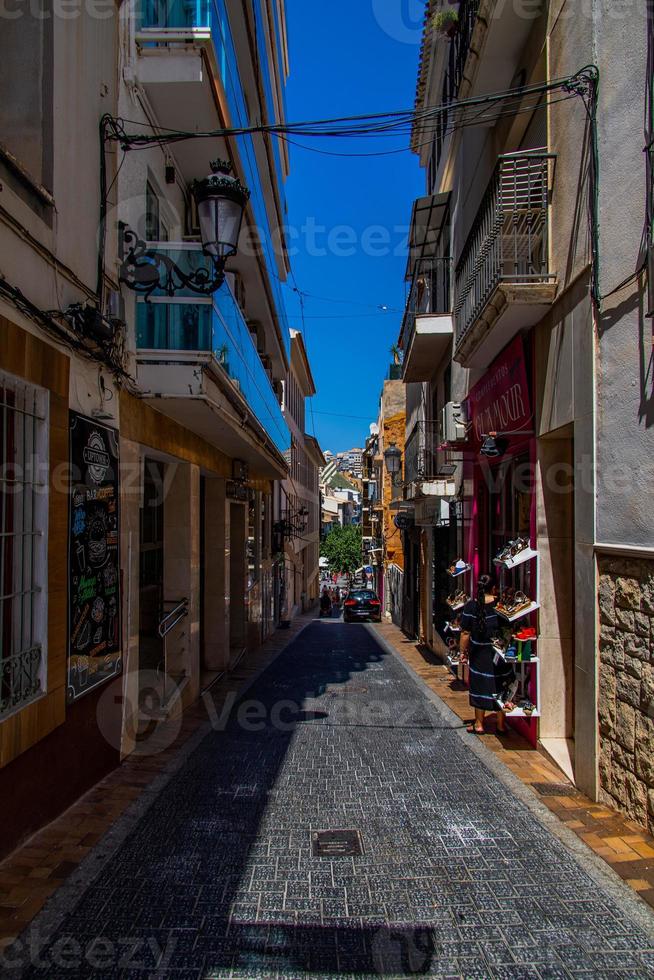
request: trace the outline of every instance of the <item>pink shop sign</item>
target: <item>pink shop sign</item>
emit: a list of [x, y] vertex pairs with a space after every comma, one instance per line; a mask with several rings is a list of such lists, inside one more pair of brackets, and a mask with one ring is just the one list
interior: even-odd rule
[[518, 335], [493, 363], [490, 369], [471, 390], [467, 398], [468, 416], [471, 423], [471, 438], [474, 444], [481, 444], [484, 435], [493, 432], [509, 433], [520, 432], [530, 429], [532, 417], [529, 391], [522, 338]]

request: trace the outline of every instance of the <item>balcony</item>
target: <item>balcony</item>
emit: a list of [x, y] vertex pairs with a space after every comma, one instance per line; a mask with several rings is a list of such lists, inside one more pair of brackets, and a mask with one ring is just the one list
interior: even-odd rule
[[537, 323], [551, 306], [557, 292], [557, 279], [548, 266], [548, 224], [553, 166], [553, 156], [539, 151], [523, 155], [511, 154], [501, 157], [476, 217], [456, 269], [454, 314], [455, 324], [455, 360], [466, 367], [485, 368], [517, 333]]
[[[248, 127], [252, 113], [276, 120], [266, 51], [260, 52], [259, 64], [264, 84], [261, 109], [249, 111], [225, 0], [140, 0], [135, 38], [139, 55], [136, 65], [137, 82], [143, 87], [160, 126], [176, 130], [208, 131], [225, 126], [235, 128]], [[250, 133], [232, 137], [229, 147], [223, 138], [211, 142], [212, 156], [234, 160], [236, 172], [252, 192], [249, 207], [257, 232], [254, 236], [268, 272], [267, 278], [280, 328], [278, 341], [288, 359], [290, 340], [280, 280], [285, 278], [286, 270], [281, 248], [276, 250], [273, 243], [281, 238], [279, 230], [271, 227], [269, 214], [284, 215], [283, 174], [277, 138], [270, 139], [274, 167], [260, 169], [257, 157], [261, 152]], [[175, 159], [186, 182], [206, 176], [209, 159], [208, 142], [190, 140], [174, 144]], [[258, 256], [241, 252], [238, 258], [238, 271], [246, 281], [259, 279]], [[253, 309], [253, 316], [265, 324], [269, 318], [268, 301], [261, 298], [260, 309]], [[264, 45], [266, 35], [263, 25], [258, 25], [259, 44]], [[260, 18], [259, 4], [255, 4], [255, 17]]]
[[402, 344], [404, 349], [403, 378], [404, 383], [429, 381], [445, 355], [449, 351], [453, 338], [453, 320], [451, 310], [451, 258], [430, 258], [417, 261], [414, 265], [414, 271], [402, 327]]
[[407, 497], [426, 496], [453, 497], [456, 493], [456, 473], [459, 456], [452, 450], [442, 448], [443, 444], [442, 429], [439, 422], [428, 420], [415, 423], [405, 446], [405, 479], [407, 486]]
[[[445, 106], [454, 104], [459, 96], [463, 81], [466, 76], [466, 67], [477, 22], [480, 0], [461, 0], [458, 5], [459, 25], [456, 34], [449, 40], [440, 42], [441, 53], [437, 60], [441, 67], [442, 83], [440, 90], [433, 93], [435, 100], [440, 96], [440, 103]], [[436, 165], [438, 168], [444, 148], [450, 120], [449, 111], [443, 111], [436, 120]], [[421, 62], [421, 74], [419, 80], [419, 95], [428, 93], [429, 80], [428, 75], [430, 61], [424, 50]], [[416, 150], [425, 136], [425, 128], [418, 123], [414, 129], [412, 149]]]
[[[156, 408], [199, 435], [228, 455], [249, 461], [253, 472], [266, 476], [286, 475], [284, 455], [290, 451], [291, 438], [283, 414], [242, 313], [227, 282], [210, 298], [204, 299], [178, 294], [173, 300], [155, 295], [150, 302], [137, 301], [137, 358], [138, 380], [147, 397], [156, 399]], [[204, 262], [199, 246], [158, 243], [157, 249], [171, 253], [178, 265]]]
[[[443, 82], [442, 97], [443, 104], [450, 104], [456, 101], [464, 77], [467, 60], [470, 49], [480, 4], [480, 0], [461, 0], [458, 11], [459, 17], [459, 24], [457, 32], [449, 43], [447, 66]], [[443, 128], [447, 129], [447, 122]]]

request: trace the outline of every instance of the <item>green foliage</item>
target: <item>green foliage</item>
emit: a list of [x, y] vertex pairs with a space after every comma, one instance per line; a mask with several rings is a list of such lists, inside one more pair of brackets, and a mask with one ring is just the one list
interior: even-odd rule
[[436, 32], [449, 35], [458, 28], [459, 20], [458, 11], [454, 8], [445, 8], [434, 14], [432, 21], [432, 26]]
[[361, 566], [362, 554], [362, 541], [361, 528], [352, 524], [344, 527], [337, 525], [329, 532], [321, 543], [320, 554], [328, 559], [330, 568], [333, 572], [349, 574]]

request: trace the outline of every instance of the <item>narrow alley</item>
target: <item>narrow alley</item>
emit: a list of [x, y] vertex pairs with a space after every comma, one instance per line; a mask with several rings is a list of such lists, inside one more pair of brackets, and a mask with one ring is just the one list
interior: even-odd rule
[[[647, 908], [562, 828], [554, 829], [547, 810], [492, 760], [492, 755], [393, 653], [373, 627], [328, 620], [310, 622], [234, 705], [226, 723], [219, 720], [134, 824], [121, 817], [112, 831], [112, 848], [90, 853], [71, 880], [32, 924], [31, 931], [6, 957], [22, 976], [49, 978], [102, 976], [140, 978], [424, 976], [498, 978], [642, 977], [654, 975], [654, 930]], [[345, 830], [355, 834], [321, 840], [316, 833]]]

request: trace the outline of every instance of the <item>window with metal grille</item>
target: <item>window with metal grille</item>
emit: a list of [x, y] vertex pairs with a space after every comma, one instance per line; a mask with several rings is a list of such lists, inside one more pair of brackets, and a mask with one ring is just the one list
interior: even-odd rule
[[44, 692], [46, 683], [48, 465], [48, 392], [0, 371], [0, 719], [38, 697]]

